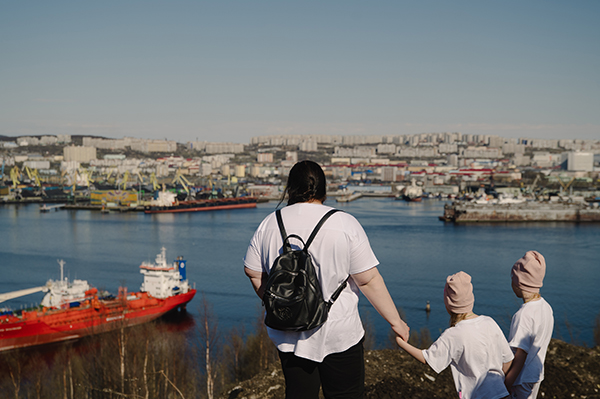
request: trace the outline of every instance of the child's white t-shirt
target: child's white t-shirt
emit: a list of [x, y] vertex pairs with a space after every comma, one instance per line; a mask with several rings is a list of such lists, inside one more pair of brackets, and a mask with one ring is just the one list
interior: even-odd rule
[[438, 339], [433, 343], [429, 349], [422, 351], [427, 364], [438, 374], [450, 364], [456, 389], [463, 399], [494, 399], [503, 398], [509, 395], [504, 383], [503, 363], [511, 361], [514, 356], [502, 331], [493, 319], [487, 316], [479, 316], [475, 318], [461, 321], [456, 326], [446, 329]]
[[552, 335], [554, 322], [552, 307], [542, 298], [524, 303], [514, 315], [512, 319], [509, 336], [509, 345], [516, 351], [517, 347], [528, 353], [525, 363], [521, 372], [513, 385], [520, 385], [523, 383], [535, 383], [544, 380], [544, 363], [547, 350]]

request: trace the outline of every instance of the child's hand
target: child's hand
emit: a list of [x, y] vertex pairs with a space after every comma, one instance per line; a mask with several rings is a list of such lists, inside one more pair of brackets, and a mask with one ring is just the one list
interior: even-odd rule
[[402, 338], [397, 335], [396, 335], [395, 339], [398, 346], [400, 346], [402, 348], [403, 345], [402, 344], [406, 342]]
[[396, 343], [404, 350], [409, 354], [419, 361], [425, 364], [426, 364], [426, 362], [423, 354], [421, 350], [413, 346], [407, 342], [403, 340], [404, 339], [396, 335]]

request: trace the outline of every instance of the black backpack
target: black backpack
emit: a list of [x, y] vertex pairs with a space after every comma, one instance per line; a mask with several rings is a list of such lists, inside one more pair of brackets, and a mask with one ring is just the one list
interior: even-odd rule
[[[331, 306], [346, 286], [349, 276], [335, 291], [327, 303], [323, 298], [322, 289], [317, 277], [308, 248], [323, 224], [338, 209], [333, 209], [323, 216], [312, 232], [306, 243], [297, 235], [287, 235], [283, 223], [280, 210], [275, 211], [280, 232], [283, 240], [283, 253], [276, 258], [269, 273], [263, 298], [263, 302], [266, 310], [265, 324], [270, 328], [287, 331], [307, 331], [321, 326], [327, 319], [329, 310]], [[304, 248], [300, 250], [293, 250], [289, 242], [292, 237], [298, 239], [304, 244]]]

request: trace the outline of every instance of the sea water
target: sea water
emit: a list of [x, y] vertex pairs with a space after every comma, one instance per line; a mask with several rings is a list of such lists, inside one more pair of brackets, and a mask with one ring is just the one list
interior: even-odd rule
[[[472, 275], [475, 295], [475, 313], [492, 316], [507, 334], [512, 315], [522, 303], [512, 292], [510, 284], [510, 268], [527, 250], [537, 250], [546, 257], [547, 273], [541, 293], [553, 307], [556, 322], [554, 336], [570, 342], [592, 346], [594, 322], [600, 311], [600, 224], [550, 223], [488, 224], [455, 225], [439, 221], [445, 201], [425, 200], [420, 203], [409, 203], [388, 198], [362, 198], [354, 202], [340, 204], [331, 199], [326, 204], [341, 208], [355, 216], [363, 226], [380, 263], [379, 269], [397, 306], [401, 307], [411, 328], [415, 331], [427, 326], [434, 340], [448, 326], [448, 316], [443, 305], [443, 289], [446, 276], [462, 270]], [[116, 213], [103, 214], [98, 212], [61, 210], [41, 213], [38, 205], [0, 205], [0, 293], [44, 285], [48, 279], [58, 279], [60, 275], [57, 259], [65, 260], [65, 276], [87, 280], [95, 287], [116, 293], [119, 286], [127, 286], [129, 291], [139, 290], [142, 279], [138, 266], [144, 261], [152, 261], [164, 245], [170, 262], [180, 255], [188, 260], [188, 278], [198, 289], [197, 297], [188, 305], [189, 314], [196, 316], [202, 295], [211, 303], [221, 331], [243, 325], [250, 332], [261, 315], [261, 304], [243, 271], [243, 257], [252, 234], [263, 218], [275, 209], [277, 203], [269, 202], [252, 209], [172, 214]], [[373, 324], [378, 346], [387, 346], [389, 327], [363, 296], [359, 305], [361, 314]], [[38, 303], [44, 294], [39, 293], [0, 304], [15, 309]], [[429, 314], [424, 310], [428, 300], [431, 306]]]

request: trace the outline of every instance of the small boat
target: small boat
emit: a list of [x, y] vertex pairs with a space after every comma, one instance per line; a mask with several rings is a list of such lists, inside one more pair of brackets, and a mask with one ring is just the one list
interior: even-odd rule
[[92, 287], [84, 280], [69, 281], [63, 274], [64, 261], [59, 261], [61, 272], [61, 280], [49, 280], [45, 286], [32, 288], [4, 294], [0, 294], [0, 302], [41, 291], [47, 292], [38, 307], [21, 311], [0, 311], [0, 351], [65, 341], [144, 323], [155, 319], [174, 310], [184, 310], [186, 306], [194, 297], [196, 289], [191, 287], [186, 277], [186, 261], [180, 256], [170, 265], [166, 260], [166, 249], [162, 248], [154, 263], [143, 262], [139, 269], [144, 278], [139, 292], [128, 293], [126, 288], [121, 287], [116, 297]]
[[396, 199], [404, 200], [410, 202], [419, 202], [422, 200], [423, 192], [422, 188], [416, 184], [415, 180], [413, 178], [410, 186], [406, 186], [402, 191], [402, 194], [397, 196]]
[[58, 211], [60, 209], [65, 207], [65, 204], [55, 205], [49, 206], [46, 204], [42, 204], [44, 205], [40, 206], [40, 212], [44, 212], [45, 213], [49, 212], [52, 210]]
[[336, 199], [337, 202], [350, 202], [358, 199], [362, 197], [364, 195], [361, 193], [354, 192], [354, 193], [347, 194], [340, 196], [337, 198]]

